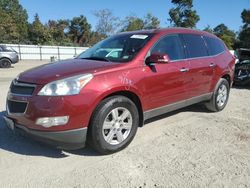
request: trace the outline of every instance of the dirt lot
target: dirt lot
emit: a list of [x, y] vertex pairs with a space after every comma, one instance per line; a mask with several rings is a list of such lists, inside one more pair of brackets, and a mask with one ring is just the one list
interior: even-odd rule
[[116, 154], [105, 156], [101, 156], [96, 153], [90, 148], [74, 151], [65, 151], [59, 150], [37, 143], [30, 139], [12, 133], [6, 128], [2, 118], [5, 108], [5, 100], [9, 84], [14, 77], [20, 72], [29, 68], [45, 62], [21, 62], [10, 69], [0, 69], [0, 90], [1, 94], [0, 103], [0, 187], [92, 187], [189, 187], [250, 187], [250, 87], [246, 88], [232, 88], [230, 98], [227, 108], [220, 113], [209, 113], [200, 105], [193, 106], [177, 111], [147, 122], [145, 126], [139, 129], [135, 138], [128, 148]]

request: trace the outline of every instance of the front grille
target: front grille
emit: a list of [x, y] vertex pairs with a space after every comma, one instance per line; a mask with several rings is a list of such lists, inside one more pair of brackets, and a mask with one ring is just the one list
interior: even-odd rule
[[35, 85], [31, 84], [23, 83], [15, 81], [13, 81], [10, 88], [10, 92], [13, 94], [22, 95], [32, 95], [35, 89]]
[[8, 100], [7, 102], [8, 108], [9, 113], [24, 113], [26, 110], [27, 106], [27, 102], [20, 102]]

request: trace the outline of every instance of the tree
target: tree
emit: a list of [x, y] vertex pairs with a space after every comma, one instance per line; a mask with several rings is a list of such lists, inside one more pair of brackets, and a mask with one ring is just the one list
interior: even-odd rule
[[171, 24], [176, 27], [180, 27], [195, 28], [196, 24], [200, 19], [196, 11], [192, 9], [193, 7], [193, 0], [172, 0], [171, 2], [177, 6], [174, 8], [170, 9], [169, 13], [170, 19], [169, 18], [170, 24]]
[[0, 15], [1, 13], [0, 20], [0, 25], [1, 29], [0, 34], [4, 33], [3, 37], [1, 34], [1, 41], [5, 41], [9, 43], [14, 43], [21, 42], [27, 40], [28, 34], [28, 16], [26, 10], [20, 5], [18, 0], [0, 0]]
[[130, 31], [139, 30], [152, 29], [156, 29], [160, 27], [160, 22], [158, 18], [154, 16], [150, 13], [148, 13], [143, 17], [145, 18], [140, 18], [134, 15], [127, 16], [125, 19], [125, 20], [122, 21], [124, 26], [123, 25], [122, 31]]
[[98, 32], [91, 32], [88, 43], [91, 47], [92, 46], [98, 42], [106, 38], [106, 35], [101, 34]]
[[243, 23], [244, 23], [243, 28], [247, 28], [250, 27], [250, 10], [248, 10], [244, 9], [241, 14], [241, 16]]
[[129, 31], [140, 30], [144, 29], [144, 21], [142, 19], [135, 16], [127, 16], [124, 21], [125, 25], [122, 30], [123, 31]]
[[91, 26], [88, 22], [85, 16], [81, 15], [79, 17], [75, 17], [71, 20], [70, 20], [69, 24], [69, 28], [68, 35], [73, 43], [77, 44], [81, 46], [85, 45], [85, 46], [89, 45], [89, 37], [91, 33]]
[[144, 23], [144, 27], [142, 28], [147, 29], [156, 29], [160, 27], [160, 22], [158, 18], [154, 16], [150, 13], [147, 13], [146, 17], [145, 15]]
[[223, 24], [220, 24], [213, 29], [214, 34], [224, 41], [224, 42], [227, 46], [229, 49], [233, 49], [234, 44], [236, 40], [236, 35], [234, 31], [230, 30], [227, 26]]
[[249, 48], [250, 50], [250, 28], [246, 28], [248, 29], [243, 29], [239, 34], [239, 38], [240, 42], [238, 43], [240, 43], [239, 47], [244, 48]]
[[111, 10], [107, 9], [101, 9], [103, 10], [95, 11], [94, 14], [98, 20], [97, 23], [96, 28], [96, 32], [97, 32], [102, 35], [109, 36], [116, 32], [118, 25], [119, 27], [119, 18], [114, 16]]
[[241, 14], [242, 21], [244, 25], [243, 26], [239, 34], [239, 38], [238, 36], [239, 41], [236, 45], [236, 47], [246, 48], [250, 48], [250, 10], [248, 10], [244, 9]]
[[50, 44], [52, 38], [48, 30], [41, 22], [37, 13], [34, 17], [34, 21], [32, 23], [29, 27], [29, 36], [30, 40], [32, 43], [37, 45]]
[[210, 27], [212, 26], [208, 25], [202, 30], [210, 33], [213, 33], [213, 28]]
[[7, 43], [18, 42], [19, 35], [17, 27], [14, 21], [11, 17], [12, 16], [8, 15], [5, 11], [0, 11], [0, 43]]
[[68, 29], [69, 25], [69, 20], [64, 20], [60, 19], [62, 20], [56, 20], [58, 21], [53, 20], [49, 20], [47, 24], [48, 30], [49, 28], [49, 32], [52, 38], [52, 43], [55, 45], [71, 45], [72, 42], [71, 41], [68, 37], [65, 32]]

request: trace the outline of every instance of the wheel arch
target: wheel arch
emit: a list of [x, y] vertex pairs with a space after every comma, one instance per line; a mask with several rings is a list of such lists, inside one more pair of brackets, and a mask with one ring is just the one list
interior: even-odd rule
[[225, 74], [220, 78], [223, 78], [227, 80], [229, 84], [230, 87], [232, 82], [230, 75], [229, 74]]
[[109, 97], [118, 95], [123, 96], [128, 98], [135, 103], [136, 106], [138, 110], [139, 116], [139, 127], [142, 127], [144, 122], [143, 119], [144, 121], [143, 114], [143, 110], [141, 101], [137, 94], [136, 94], [133, 92], [124, 90], [122, 91], [117, 91], [106, 96], [101, 100], [103, 100]]
[[0, 60], [6, 59], [10, 61], [12, 65], [12, 60], [10, 58], [6, 57], [1, 57]]
[[99, 103], [109, 97], [116, 96], [118, 95], [123, 96], [128, 98], [133, 102], [134, 102], [138, 110], [139, 116], [139, 127], [142, 127], [144, 123], [143, 110], [143, 105], [141, 100], [140, 99], [139, 95], [134, 92], [130, 90], [128, 90], [121, 88], [117, 88], [112, 91], [113, 92], [108, 91], [102, 94], [98, 100], [98, 101], [95, 102], [94, 107], [91, 111], [91, 114], [90, 119], [88, 124], [90, 124], [90, 122], [95, 111]]

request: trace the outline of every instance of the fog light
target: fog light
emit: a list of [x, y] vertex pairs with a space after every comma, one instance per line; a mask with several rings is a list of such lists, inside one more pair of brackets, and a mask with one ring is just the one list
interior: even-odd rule
[[40, 125], [47, 128], [49, 127], [56, 126], [64, 125], [68, 122], [69, 116], [61, 116], [59, 117], [47, 117], [39, 118], [36, 120], [36, 124], [39, 125]]

